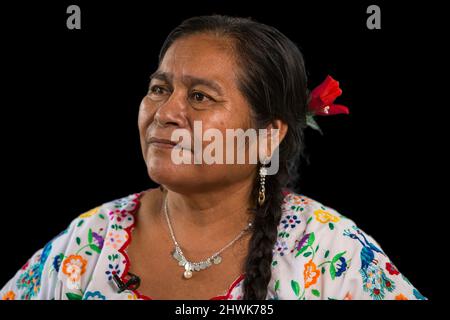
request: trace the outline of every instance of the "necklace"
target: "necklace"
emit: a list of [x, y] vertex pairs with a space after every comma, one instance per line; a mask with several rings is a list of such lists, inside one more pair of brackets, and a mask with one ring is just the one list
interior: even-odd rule
[[171, 223], [169, 218], [168, 209], [168, 201], [166, 195], [164, 203], [164, 208], [165, 216], [167, 221], [171, 236], [175, 246], [175, 248], [172, 252], [172, 256], [177, 260], [179, 265], [185, 268], [185, 270], [183, 275], [185, 279], [190, 279], [194, 273], [191, 271], [200, 271], [210, 267], [214, 264], [220, 264], [222, 260], [220, 254], [234, 243], [243, 236], [246, 231], [253, 226], [251, 222], [229, 243], [227, 245], [204, 260], [196, 262], [194, 262], [187, 260], [182, 251], [175, 237]]

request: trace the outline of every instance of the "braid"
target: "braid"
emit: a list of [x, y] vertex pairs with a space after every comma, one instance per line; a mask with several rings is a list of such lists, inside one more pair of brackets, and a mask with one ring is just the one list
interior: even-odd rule
[[[271, 266], [273, 255], [273, 248], [277, 238], [277, 227], [281, 218], [281, 204], [283, 199], [282, 190], [283, 185], [280, 181], [286, 181], [287, 171], [286, 165], [280, 165], [279, 172], [275, 175], [266, 176], [266, 200], [262, 206], [257, 206], [255, 210], [254, 229], [252, 237], [249, 244], [249, 253], [246, 258], [245, 267], [244, 292], [243, 300], [265, 300], [267, 293], [267, 288], [271, 278]], [[259, 191], [259, 182], [253, 187], [253, 199], [256, 199]]]

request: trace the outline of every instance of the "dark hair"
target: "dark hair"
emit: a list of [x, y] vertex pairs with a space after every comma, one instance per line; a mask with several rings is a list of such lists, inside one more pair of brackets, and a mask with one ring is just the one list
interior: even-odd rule
[[[265, 127], [277, 118], [288, 124], [288, 132], [279, 147], [279, 170], [277, 174], [266, 177], [266, 200], [262, 206], [257, 206], [253, 228], [253, 232], [245, 265], [244, 300], [262, 300], [266, 298], [268, 285], [271, 278], [271, 273], [274, 245], [277, 238], [277, 227], [281, 218], [281, 207], [283, 199], [282, 188], [286, 186], [295, 189], [298, 176], [298, 168], [304, 145], [303, 131], [306, 126], [306, 113], [308, 93], [307, 88], [307, 80], [303, 57], [297, 46], [283, 34], [273, 27], [255, 21], [250, 18], [233, 17], [218, 15], [192, 17], [184, 21], [169, 34], [160, 51], [159, 60], [161, 62], [166, 52], [175, 40], [185, 36], [201, 33], [209, 33], [231, 40], [234, 53], [239, 67], [238, 87], [251, 106], [254, 119], [260, 128]], [[253, 192], [254, 199], [258, 198], [259, 181], [255, 181]]]

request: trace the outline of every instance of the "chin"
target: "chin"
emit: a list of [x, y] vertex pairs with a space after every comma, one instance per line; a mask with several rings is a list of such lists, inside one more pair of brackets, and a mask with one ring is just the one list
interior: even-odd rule
[[163, 161], [159, 159], [153, 159], [147, 162], [147, 171], [150, 179], [156, 183], [166, 186], [170, 189], [176, 188], [176, 186], [188, 185], [192, 185], [193, 178], [193, 170], [192, 166], [184, 165], [176, 165], [168, 161]]

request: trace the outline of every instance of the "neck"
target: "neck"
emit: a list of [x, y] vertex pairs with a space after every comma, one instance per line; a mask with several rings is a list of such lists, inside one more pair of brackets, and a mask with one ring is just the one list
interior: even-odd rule
[[239, 183], [224, 187], [219, 190], [213, 190], [200, 193], [187, 195], [167, 190], [167, 192], [163, 197], [167, 196], [168, 211], [170, 220], [176, 236], [177, 240], [188, 239], [195, 239], [199, 241], [223, 241], [235, 237], [252, 219], [253, 213], [247, 209], [252, 208], [253, 204], [251, 199], [252, 185], [252, 180]]

